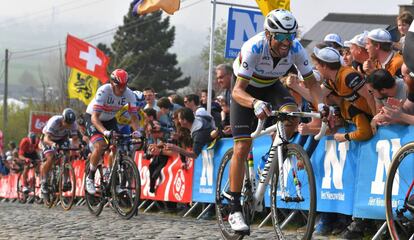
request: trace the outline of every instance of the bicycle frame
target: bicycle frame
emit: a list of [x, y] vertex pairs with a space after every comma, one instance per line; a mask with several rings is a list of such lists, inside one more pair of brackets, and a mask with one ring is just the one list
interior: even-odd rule
[[[253, 195], [253, 207], [252, 211], [257, 211], [261, 209], [263, 198], [265, 193], [266, 187], [274, 173], [275, 170], [278, 166], [280, 186], [281, 186], [282, 200], [290, 196], [285, 196], [286, 192], [284, 181], [283, 160], [284, 162], [283, 149], [283, 145], [287, 142], [286, 138], [287, 138], [283, 121], [283, 117], [297, 117], [304, 118], [308, 117], [315, 118], [321, 118], [321, 113], [301, 112], [285, 112], [273, 111], [271, 116], [275, 116], [278, 118], [275, 124], [262, 131], [265, 121], [259, 120], [257, 128], [251, 135], [252, 139], [254, 139], [266, 134], [275, 133], [269, 153], [268, 158], [262, 172], [259, 177], [259, 182]], [[325, 133], [327, 129], [327, 122], [323, 120], [320, 132], [314, 137], [318, 141]], [[298, 196], [301, 197], [300, 188], [297, 192]], [[255, 179], [250, 179], [251, 183], [255, 182]], [[278, 161], [274, 161], [276, 155]], [[250, 177], [250, 174], [246, 174], [246, 177]], [[245, 173], [248, 173], [248, 168]]]

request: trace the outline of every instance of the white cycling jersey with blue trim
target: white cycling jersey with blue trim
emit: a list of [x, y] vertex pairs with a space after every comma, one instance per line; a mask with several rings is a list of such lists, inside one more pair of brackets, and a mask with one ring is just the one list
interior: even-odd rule
[[310, 60], [306, 51], [297, 39], [293, 40], [292, 44], [287, 57], [283, 58], [277, 63], [276, 67], [273, 67], [273, 59], [270, 54], [269, 43], [265, 35], [265, 32], [261, 32], [256, 35], [244, 43], [238, 56], [233, 64], [234, 74], [239, 77], [249, 80], [250, 85], [260, 88], [269, 86], [275, 83], [281, 77], [285, 75], [292, 65], [295, 65], [303, 77], [311, 74], [312, 70], [312, 65]]

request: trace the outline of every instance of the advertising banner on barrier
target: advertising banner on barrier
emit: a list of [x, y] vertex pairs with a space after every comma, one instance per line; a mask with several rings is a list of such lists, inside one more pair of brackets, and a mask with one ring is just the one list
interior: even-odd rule
[[204, 147], [201, 154], [199, 155], [194, 164], [193, 191], [192, 201], [196, 202], [214, 203], [218, 169], [220, 165], [221, 158], [224, 156], [228, 149], [233, 147], [233, 138], [221, 138], [216, 144], [214, 148], [208, 150]]
[[86, 161], [84, 160], [76, 160], [72, 162], [72, 165], [74, 169], [76, 180], [76, 193], [75, 193], [77, 197], [84, 197], [85, 193], [84, 188], [84, 183], [85, 165]]
[[150, 169], [149, 171], [150, 160], [143, 158], [143, 151], [137, 151], [135, 155], [135, 161], [137, 164], [141, 177], [141, 199], [145, 199], [186, 203], [191, 202], [192, 186], [193, 171], [194, 159], [187, 159], [189, 162], [187, 169], [182, 169], [182, 163], [179, 155], [169, 158], [167, 163], [161, 171], [160, 177], [157, 179], [155, 194], [150, 192]]
[[0, 197], [7, 198], [17, 198], [17, 189], [16, 191], [17, 184], [18, 174], [13, 173], [9, 174], [10, 175], [0, 177]]
[[[233, 147], [233, 139], [229, 138], [223, 138], [218, 141], [213, 149], [203, 149], [202, 153], [196, 160], [194, 168], [193, 189], [193, 202], [215, 203], [215, 196], [217, 177], [218, 171], [223, 157], [228, 150]], [[253, 149], [254, 171], [256, 172], [262, 158], [269, 150], [271, 142], [270, 136], [264, 136], [254, 140], [253, 145]], [[229, 179], [227, 177], [222, 179], [223, 184]], [[228, 176], [227, 169], [229, 168], [229, 164], [226, 168], [226, 176]]]
[[[377, 133], [371, 141], [361, 142], [360, 150], [357, 159], [359, 166], [357, 180], [357, 184], [355, 187], [354, 216], [364, 218], [385, 219], [385, 203], [384, 198], [386, 178], [387, 172], [392, 160], [392, 158], [403, 145], [413, 140], [414, 132], [414, 126], [407, 126], [393, 125], [379, 128]], [[396, 179], [392, 201], [404, 201], [407, 190], [414, 176], [414, 160], [411, 155], [411, 161], [404, 161], [404, 167], [399, 167], [400, 176], [411, 176], [411, 178], [403, 180], [399, 178], [399, 174]]]
[[[317, 210], [324, 212], [335, 212], [352, 215], [354, 193], [354, 187], [356, 183], [356, 168], [359, 144], [358, 142], [352, 141], [338, 142], [334, 140], [332, 136], [328, 136], [321, 139], [316, 149], [311, 158], [311, 160], [315, 176], [317, 199]], [[342, 128], [339, 132], [344, 132]]]

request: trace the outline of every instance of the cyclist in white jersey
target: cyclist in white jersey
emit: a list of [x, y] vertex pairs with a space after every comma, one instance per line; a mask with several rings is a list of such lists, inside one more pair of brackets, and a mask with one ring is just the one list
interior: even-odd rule
[[140, 135], [138, 131], [139, 125], [137, 114], [136, 95], [127, 87], [128, 79], [128, 74], [125, 70], [117, 69], [112, 72], [110, 79], [110, 83], [101, 86], [97, 91], [96, 95], [87, 108], [85, 117], [87, 133], [93, 146], [93, 150], [90, 157], [90, 171], [88, 176], [86, 179], [86, 191], [93, 195], [96, 191], [93, 179], [98, 165], [102, 155], [108, 144], [104, 141], [104, 136], [109, 137], [113, 131], [117, 132], [118, 130], [115, 115], [123, 106], [128, 105], [131, 116], [131, 125], [134, 130], [133, 135], [135, 137], [139, 137]]
[[50, 170], [53, 163], [56, 150], [56, 147], [65, 143], [70, 138], [72, 138], [72, 144], [77, 146], [78, 142], [77, 133], [78, 127], [76, 121], [75, 123], [76, 117], [75, 112], [70, 108], [66, 108], [61, 115], [56, 115], [50, 118], [44, 127], [42, 131], [43, 135], [41, 143], [42, 150], [44, 158], [43, 157], [44, 162], [41, 169], [41, 197], [45, 197], [48, 192], [48, 187], [47, 189], [46, 182], [47, 176]]
[[[263, 119], [271, 114], [270, 104], [275, 110], [286, 111], [297, 111], [297, 106], [293, 98], [285, 87], [280, 83], [279, 78], [287, 74], [294, 64], [305, 80], [305, 84], [310, 90], [315, 103], [321, 103], [320, 94], [320, 88], [313, 74], [311, 62], [305, 50], [299, 42], [295, 39], [298, 26], [294, 17], [289, 11], [278, 9], [270, 12], [265, 18], [264, 27], [265, 31], [256, 35], [243, 44], [241, 51], [233, 65], [234, 73], [236, 78], [233, 82], [232, 101], [230, 113], [230, 119], [234, 141], [234, 153], [231, 160], [230, 171], [231, 212], [228, 219], [233, 230], [242, 232], [249, 230], [241, 211], [240, 197], [244, 174], [244, 165], [251, 147], [251, 139], [250, 135], [253, 130], [253, 123], [256, 118]], [[288, 138], [293, 134], [298, 124], [298, 120], [285, 122]], [[323, 104], [317, 107], [323, 108]]]

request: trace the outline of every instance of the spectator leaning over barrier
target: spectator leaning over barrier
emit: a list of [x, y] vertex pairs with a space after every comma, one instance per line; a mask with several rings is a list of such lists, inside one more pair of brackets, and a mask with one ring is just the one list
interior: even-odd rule
[[368, 31], [364, 31], [364, 32], [355, 36], [350, 40], [349, 41], [345, 41], [345, 46], [349, 46], [350, 53], [352, 57], [353, 61], [352, 62], [352, 67], [356, 70], [362, 74], [366, 74], [364, 70], [363, 69], [363, 64], [369, 57], [368, 53], [365, 47], [366, 43], [366, 37], [368, 33]]
[[403, 11], [397, 18], [397, 24], [398, 30], [401, 36], [399, 42], [394, 44], [394, 49], [400, 53], [401, 53], [404, 47], [405, 39], [405, 37], [411, 24], [413, 20], [413, 17], [411, 13], [407, 11]]
[[157, 107], [157, 102], [154, 89], [150, 87], [146, 87], [148, 88], [144, 88], [144, 97], [147, 103], [144, 108], [145, 109], [149, 108], [153, 108], [158, 112], [160, 110], [158, 106]]
[[366, 48], [369, 55], [369, 59], [365, 61], [363, 66], [364, 70], [368, 75], [372, 73], [375, 69], [384, 69], [390, 72], [393, 77], [397, 76], [401, 76], [401, 67], [403, 63], [403, 59], [401, 55], [397, 52], [392, 50], [392, 41], [391, 34], [387, 30], [379, 28], [373, 30], [368, 33], [366, 41]]
[[166, 149], [183, 155], [184, 156], [196, 159], [201, 152], [204, 145], [209, 144], [212, 140], [210, 136], [210, 132], [214, 129], [211, 123], [212, 122], [200, 116], [195, 116], [192, 110], [188, 108], [183, 108], [178, 111], [178, 118], [179, 122], [183, 128], [186, 128], [190, 130], [191, 134], [192, 142], [193, 140], [192, 150], [184, 149], [174, 144], [166, 144]]
[[[315, 61], [315, 66], [325, 80], [322, 87], [322, 94], [324, 98], [331, 92], [335, 92], [336, 95], [343, 98], [347, 103], [343, 106], [347, 109], [340, 110], [349, 113], [351, 119], [359, 112], [364, 112], [371, 119], [376, 111], [375, 108], [375, 103], [373, 97], [370, 95], [364, 79], [359, 73], [350, 67], [341, 66], [340, 59], [341, 57], [338, 51], [330, 47], [321, 49], [316, 48], [315, 47], [311, 58]], [[352, 140], [356, 138], [360, 140], [369, 140], [372, 136], [372, 132], [368, 124], [368, 129], [363, 136], [357, 136], [355, 133], [335, 134], [335, 140], [340, 141]]]
[[382, 69], [377, 69], [371, 74], [367, 78], [367, 85], [369, 92], [373, 95], [376, 102], [377, 113], [374, 117], [371, 122], [371, 126], [374, 133], [376, 132], [376, 126], [382, 124], [382, 120], [384, 115], [382, 109], [384, 106], [393, 105], [397, 105], [401, 106], [405, 101], [407, 97], [407, 87], [403, 79], [398, 78], [396, 79], [392, 77], [390, 73], [386, 70]]
[[403, 64], [402, 68], [401, 68], [404, 81], [408, 86], [408, 94], [407, 99], [402, 106], [394, 104], [394, 106], [384, 106], [382, 110], [383, 110], [383, 124], [403, 123], [408, 124], [414, 124], [414, 74], [410, 72], [406, 64]]

